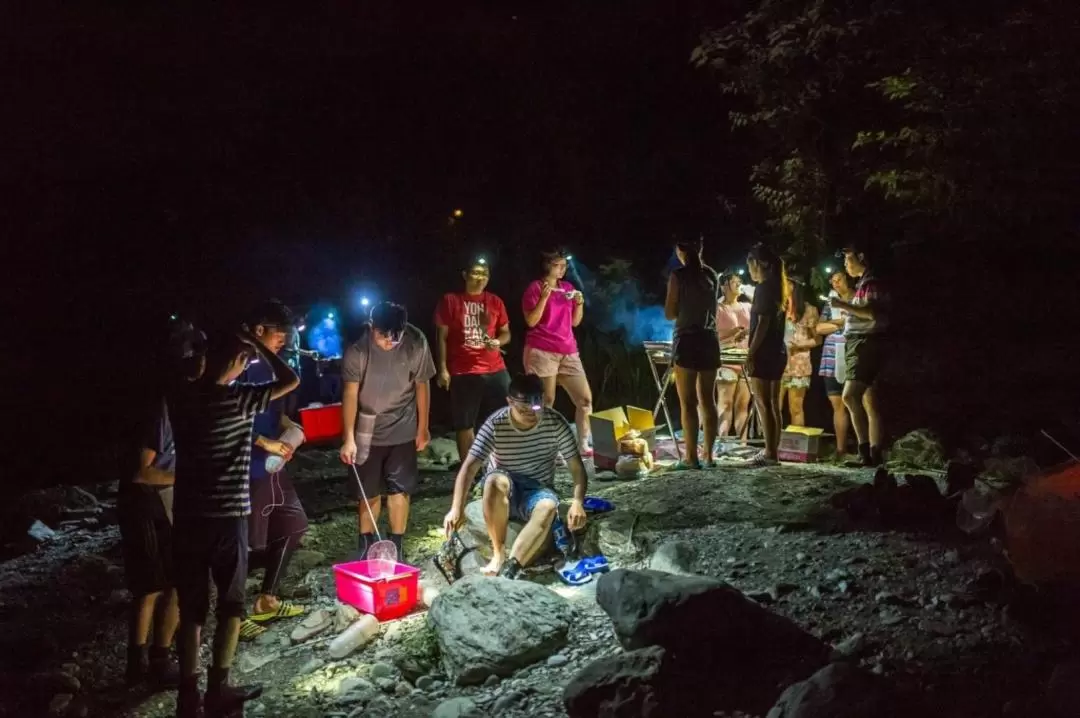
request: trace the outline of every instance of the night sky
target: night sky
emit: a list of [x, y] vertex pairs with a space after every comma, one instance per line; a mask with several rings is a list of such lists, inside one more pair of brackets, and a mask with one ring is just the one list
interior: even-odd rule
[[[295, 303], [342, 300], [359, 281], [376, 282], [398, 296], [420, 282], [453, 288], [457, 282], [446, 246], [455, 238], [495, 254], [559, 241], [591, 264], [613, 254], [653, 267], [666, 259], [674, 231], [703, 231], [741, 253], [748, 242], [746, 215], [726, 216], [716, 198], [723, 194], [746, 206], [746, 159], [728, 130], [726, 99], [687, 61], [701, 30], [734, 17], [738, 8], [695, 0], [683, 2], [505, 3], [441, 8], [432, 4], [334, 3], [297, 16], [295, 8], [203, 11], [86, 3], [58, 10], [42, 3], [0, 32], [7, 56], [2, 218], [14, 257], [15, 374], [34, 377], [16, 397], [40, 409], [55, 402], [66, 409], [43, 411], [34, 435], [49, 436], [58, 420], [77, 425], [112, 410], [117, 380], [132, 372], [147, 319], [179, 309], [202, 315], [236, 311], [270, 294]], [[456, 233], [448, 231], [445, 218], [458, 206], [467, 213]]]

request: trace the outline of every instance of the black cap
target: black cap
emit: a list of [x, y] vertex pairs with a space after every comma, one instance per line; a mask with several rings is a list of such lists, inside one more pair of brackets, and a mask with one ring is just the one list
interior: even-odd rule
[[542, 380], [538, 376], [519, 374], [513, 377], [509, 386], [508, 393], [508, 397], [513, 400], [528, 403], [534, 406], [542, 406], [544, 392]]
[[270, 326], [287, 330], [296, 327], [299, 323], [297, 318], [288, 306], [276, 299], [271, 299], [257, 306], [248, 316], [246, 323], [249, 329], [253, 330], [257, 326]]
[[392, 337], [401, 337], [407, 325], [407, 311], [404, 306], [388, 301], [383, 301], [374, 305], [371, 310], [370, 319], [372, 327], [376, 330]]
[[167, 343], [167, 355], [174, 360], [181, 360], [188, 359], [205, 352], [207, 341], [206, 334], [186, 319], [178, 319], [171, 321], [169, 335]]

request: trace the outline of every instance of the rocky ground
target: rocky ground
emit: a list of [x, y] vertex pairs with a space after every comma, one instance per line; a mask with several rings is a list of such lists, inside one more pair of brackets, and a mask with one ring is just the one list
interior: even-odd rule
[[[1039, 630], [1019, 606], [997, 544], [988, 538], [969, 538], [957, 530], [945, 503], [906, 502], [904, 511], [865, 511], [872, 473], [822, 465], [748, 470], [736, 467], [655, 476], [632, 482], [594, 481], [589, 493], [611, 499], [617, 510], [591, 519], [585, 546], [606, 553], [613, 565], [719, 578], [831, 646], [835, 656], [846, 658], [900, 690], [920, 697], [934, 717], [1051, 716], [1045, 689], [1054, 668], [1067, 655], [1071, 644], [1061, 630]], [[429, 598], [443, 590], [430, 618], [422, 608], [406, 618], [383, 624], [379, 638], [342, 660], [332, 660], [327, 646], [340, 629], [331, 566], [355, 552], [356, 518], [351, 488], [331, 452], [309, 447], [294, 459], [293, 476], [314, 523], [286, 583], [285, 594], [327, 613], [327, 629], [294, 641], [298, 620], [282, 624], [241, 649], [235, 678], [265, 684], [264, 698], [247, 709], [248, 716], [383, 716], [387, 718], [491, 716], [564, 716], [563, 689], [591, 661], [622, 652], [609, 616], [596, 600], [597, 581], [578, 588], [563, 586], [548, 569], [527, 577], [545, 595], [514, 595], [484, 587], [469, 599], [460, 585], [449, 591], [429, 560], [439, 543], [453, 479], [437, 455], [426, 468], [405, 548], [409, 562], [420, 567]], [[107, 486], [93, 497], [79, 493], [51, 497], [82, 512], [50, 517], [55, 536], [8, 549], [9, 554], [27, 551], [0, 564], [0, 715], [168, 716], [174, 707], [171, 694], [148, 695], [122, 689], [126, 592]], [[469, 635], [494, 636], [491, 661], [467, 655]], [[486, 601], [484, 613], [469, 614], [470, 602]], [[943, 487], [943, 475], [930, 473], [930, 484]], [[897, 490], [879, 477], [880, 491]], [[569, 476], [559, 475], [560, 487], [569, 489]]]

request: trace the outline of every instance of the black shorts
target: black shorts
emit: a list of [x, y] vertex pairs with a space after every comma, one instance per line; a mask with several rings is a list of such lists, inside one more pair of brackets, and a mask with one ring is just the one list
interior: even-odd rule
[[220, 618], [243, 617], [248, 567], [248, 517], [224, 518], [177, 517], [174, 527], [174, 566], [176, 573], [176, 584], [182, 620], [203, 625], [209, 611], [210, 599], [209, 581], [213, 580], [217, 593], [217, 613]]
[[[419, 472], [415, 441], [392, 446], [371, 446], [368, 459], [362, 464], [355, 466], [365, 493], [370, 500], [383, 495], [405, 494], [412, 495], [416, 491], [419, 481]], [[350, 470], [349, 474], [355, 484], [355, 477]], [[357, 500], [361, 497], [357, 487]]]
[[717, 335], [711, 331], [694, 331], [675, 336], [673, 345], [672, 362], [677, 367], [689, 370], [700, 371], [706, 371], [717, 370], [720, 366], [720, 349]]
[[252, 512], [248, 519], [249, 531], [249, 549], [254, 550], [266, 549], [267, 544], [286, 537], [305, 533], [308, 527], [308, 519], [298, 496], [286, 472], [282, 471], [274, 475], [251, 480], [251, 496]]
[[173, 531], [161, 492], [156, 487], [128, 482], [122, 484], [117, 501], [118, 519], [121, 536], [121, 543], [128, 588], [134, 596], [144, 596], [173, 587]]
[[837, 380], [835, 376], [822, 376], [827, 396], [841, 396], [843, 393], [843, 384]]
[[889, 352], [889, 348], [886, 337], [881, 334], [867, 334], [863, 335], [847, 335], [845, 342], [845, 357], [846, 381], [853, 381], [872, 386], [886, 365]]
[[787, 364], [787, 350], [782, 344], [778, 350], [761, 348], [754, 354], [748, 357], [748, 377], [768, 381], [778, 381], [783, 378]]
[[450, 393], [453, 429], [459, 431], [478, 428], [479, 424], [495, 411], [505, 406], [511, 377], [505, 369], [501, 371], [487, 374], [467, 374], [451, 376]]

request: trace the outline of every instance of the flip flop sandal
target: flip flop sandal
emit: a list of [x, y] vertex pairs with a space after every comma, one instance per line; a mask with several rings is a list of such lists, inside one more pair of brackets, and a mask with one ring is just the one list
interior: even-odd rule
[[562, 568], [557, 570], [557, 574], [562, 581], [568, 585], [573, 586], [578, 586], [586, 584], [592, 580], [592, 574], [580, 565], [580, 561], [566, 564]]
[[605, 513], [615, 509], [614, 503], [599, 497], [587, 496], [583, 503], [583, 507], [586, 512], [597, 513]]
[[306, 608], [292, 603], [293, 602], [281, 600], [276, 610], [249, 615], [249, 620], [259, 624], [268, 623], [282, 619], [291, 618], [302, 615], [306, 612]]
[[607, 558], [602, 555], [596, 555], [582, 558], [579, 563], [579, 567], [591, 574], [604, 573], [610, 570], [610, 565]]
[[268, 629], [249, 619], [244, 619], [241, 623], [239, 635], [240, 640], [247, 641], [251, 641], [267, 632]]
[[699, 470], [702, 468], [701, 463], [693, 464], [689, 463], [684, 460], [679, 460], [676, 464], [672, 469], [674, 471]]
[[716, 460], [708, 460], [701, 463], [701, 467], [704, 469], [711, 469], [716, 468], [717, 464]]

